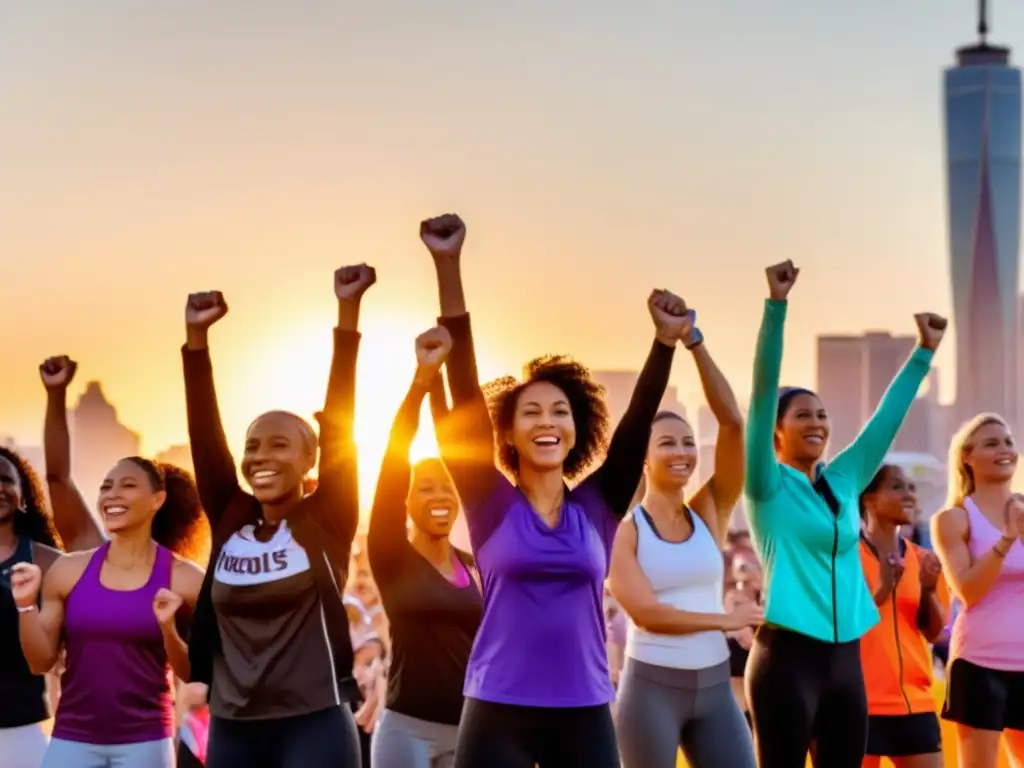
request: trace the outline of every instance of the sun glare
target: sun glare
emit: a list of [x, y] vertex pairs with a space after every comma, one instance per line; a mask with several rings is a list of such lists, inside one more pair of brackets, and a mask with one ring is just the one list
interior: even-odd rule
[[[391, 315], [383, 324], [378, 318], [365, 318], [358, 360], [355, 437], [359, 452], [360, 505], [364, 520], [371, 506], [380, 466], [396, 412], [410, 385], [416, 367], [414, 340], [423, 329], [421, 323]], [[248, 370], [251, 376], [245, 384], [224, 380], [224, 392], [245, 392], [245, 396], [233, 404], [222, 397], [225, 418], [243, 431], [251, 418], [264, 410], [287, 408], [308, 419], [322, 406], [331, 353], [331, 337], [318, 327], [297, 329], [268, 353], [264, 349]], [[426, 401], [421, 412], [420, 427], [409, 455], [413, 462], [439, 454], [428, 405]], [[252, 387], [251, 381], [259, 381], [259, 387]], [[481, 370], [490, 370], [481, 361]]]

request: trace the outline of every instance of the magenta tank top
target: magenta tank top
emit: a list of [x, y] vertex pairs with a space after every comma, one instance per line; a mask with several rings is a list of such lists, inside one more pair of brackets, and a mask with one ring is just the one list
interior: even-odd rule
[[136, 591], [118, 591], [105, 588], [100, 581], [100, 571], [109, 547], [108, 541], [93, 554], [83, 574], [67, 598], [64, 622], [66, 657], [61, 693], [52, 736], [62, 740], [105, 746], [131, 744], [165, 739], [173, 736], [175, 723], [173, 692], [173, 674], [169, 667], [160, 629], [153, 611], [153, 601], [157, 590], [170, 587], [173, 554], [158, 545], [154, 567], [147, 583]]
[[[1018, 537], [1010, 548], [995, 583], [981, 600], [971, 607], [963, 606], [953, 623], [950, 652], [950, 659], [960, 658], [985, 668], [1004, 671], [1024, 671], [1024, 643], [1020, 642], [1024, 634], [1024, 546]], [[980, 559], [1001, 538], [1001, 533], [983, 514], [969, 496], [964, 502], [970, 528], [969, 549], [974, 560]]]

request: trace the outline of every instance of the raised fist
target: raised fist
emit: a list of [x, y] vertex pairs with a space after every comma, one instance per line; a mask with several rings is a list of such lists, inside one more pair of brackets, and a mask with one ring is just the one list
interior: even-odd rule
[[13, 566], [11, 573], [11, 591], [17, 606], [21, 608], [25, 608], [35, 605], [38, 598], [42, 583], [42, 572], [38, 565], [28, 563], [19, 563]]
[[171, 590], [166, 588], [161, 588], [154, 597], [153, 604], [153, 608], [154, 614], [158, 622], [161, 627], [168, 627], [173, 623], [177, 611], [181, 606], [183, 602], [182, 597]]
[[466, 226], [457, 214], [445, 214], [440, 216], [423, 221], [420, 225], [420, 237], [434, 258], [458, 258], [461, 253], [466, 234]]
[[799, 269], [794, 266], [792, 259], [766, 268], [766, 274], [769, 286], [769, 295], [772, 300], [779, 301], [785, 301], [799, 274]]
[[334, 280], [335, 294], [339, 301], [359, 301], [363, 295], [376, 281], [375, 269], [363, 263], [361, 264], [341, 267], [335, 271]]
[[416, 340], [416, 350], [417, 360], [420, 366], [436, 370], [445, 362], [452, 347], [452, 340], [448, 330], [441, 326], [437, 326], [420, 335]]
[[66, 355], [47, 358], [39, 367], [40, 375], [45, 387], [49, 390], [63, 389], [67, 388], [73, 379], [77, 368], [77, 363]]
[[935, 589], [938, 579], [942, 572], [942, 567], [939, 559], [933, 552], [925, 552], [922, 557], [920, 565], [920, 583], [923, 588], [929, 590]]
[[668, 291], [655, 289], [650, 295], [648, 301], [648, 308], [655, 326], [657, 338], [669, 346], [674, 346], [678, 340], [692, 328], [692, 319], [684, 300]]
[[747, 627], [760, 626], [764, 621], [764, 608], [756, 602], [752, 601], [746, 601], [738, 604], [726, 615], [727, 627], [727, 631], [737, 631]]
[[918, 329], [918, 342], [921, 347], [934, 351], [936, 350], [944, 335], [948, 322], [945, 318], [933, 313], [919, 313], [914, 316]]
[[208, 328], [225, 316], [229, 310], [221, 291], [195, 292], [189, 295], [186, 306], [186, 324], [191, 327], [204, 329]]

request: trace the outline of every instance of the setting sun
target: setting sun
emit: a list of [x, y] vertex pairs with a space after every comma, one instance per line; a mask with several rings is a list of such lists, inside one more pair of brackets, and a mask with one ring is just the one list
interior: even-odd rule
[[[388, 318], [365, 317], [358, 362], [355, 437], [359, 452], [360, 504], [364, 520], [372, 503], [377, 477], [395, 414], [410, 385], [416, 367], [414, 340], [424, 329], [423, 324], [391, 314]], [[313, 413], [322, 407], [331, 351], [331, 333], [310, 323], [290, 332], [271, 348], [263, 347], [258, 356], [248, 360], [249, 372], [260, 385], [247, 390], [228, 380], [228, 372], [218, 373], [226, 421], [229, 408], [228, 393], [239, 393], [248, 419], [265, 410], [284, 407], [310, 420]], [[420, 429], [411, 450], [412, 461], [437, 455], [438, 449], [428, 406], [425, 401], [421, 417]], [[495, 369], [481, 359], [481, 370], [485, 375]]]

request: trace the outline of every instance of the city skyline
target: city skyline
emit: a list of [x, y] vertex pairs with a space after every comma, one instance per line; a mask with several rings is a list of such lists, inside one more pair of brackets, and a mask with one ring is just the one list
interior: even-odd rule
[[978, 43], [957, 49], [957, 64], [944, 72], [944, 88], [950, 269], [956, 349], [956, 412], [961, 422], [982, 411], [996, 411], [1017, 426], [1018, 287], [1019, 277], [1021, 198], [1021, 72], [1010, 63], [1010, 48], [989, 43], [985, 2], [979, 4]]

